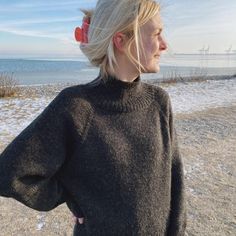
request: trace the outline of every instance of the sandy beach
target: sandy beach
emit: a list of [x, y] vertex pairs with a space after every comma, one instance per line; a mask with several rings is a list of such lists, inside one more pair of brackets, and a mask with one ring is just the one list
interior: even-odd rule
[[235, 170], [236, 162], [235, 158], [236, 156], [236, 104], [229, 107], [224, 107], [197, 112], [186, 115], [181, 114], [176, 116], [176, 127], [178, 132], [182, 156], [184, 161], [186, 177], [186, 188], [188, 207], [188, 225], [187, 229], [188, 235], [220, 236], [225, 235], [236, 235], [236, 174]]
[[[235, 169], [236, 165], [236, 102], [230, 105], [204, 109], [201, 111], [175, 114], [175, 120], [179, 143], [184, 163], [186, 183], [186, 188], [188, 215], [188, 222], [186, 235], [191, 236], [231, 236], [236, 235], [236, 173]], [[13, 235], [22, 236], [35, 235], [60, 236], [72, 235], [73, 223], [70, 213], [65, 204], [60, 206], [51, 212], [43, 213], [38, 212], [26, 207], [12, 199], [0, 198], [0, 221], [1, 225], [0, 236]], [[31, 101], [31, 110], [40, 112], [45, 104], [49, 102], [64, 85], [55, 87], [49, 86], [47, 90], [37, 87], [30, 89], [26, 87], [22, 93], [22, 97], [28, 97]], [[14, 137], [14, 133], [6, 132], [3, 134], [4, 142], [0, 142], [0, 153], [5, 147]], [[39, 96], [44, 96], [45, 103], [33, 106], [33, 101], [36, 101]], [[19, 119], [24, 120], [28, 118], [31, 114], [21, 112]], [[10, 114], [13, 114], [20, 111], [13, 110], [17, 107], [12, 108], [4, 105], [4, 109], [13, 109]], [[0, 115], [0, 125], [5, 117]]]

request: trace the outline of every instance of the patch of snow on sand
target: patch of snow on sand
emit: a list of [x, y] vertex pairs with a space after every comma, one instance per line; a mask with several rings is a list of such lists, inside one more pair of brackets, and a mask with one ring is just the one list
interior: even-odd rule
[[[211, 80], [203, 82], [193, 83], [180, 83], [168, 85], [169, 86], [164, 85], [163, 87], [170, 95], [172, 101], [174, 113], [188, 113], [215, 107], [228, 106], [236, 102], [236, 79], [231, 79], [229, 80]], [[41, 97], [27, 98], [22, 98], [0, 99], [0, 145], [5, 145], [18, 134], [40, 114], [50, 102], [53, 98], [53, 96], [42, 96]], [[55, 91], [55, 87], [53, 91]]]
[[51, 100], [52, 99], [48, 98], [40, 97], [42, 98], [37, 98], [31, 99], [33, 98], [17, 99], [4, 99], [0, 100], [0, 111], [1, 109], [0, 118], [1, 123], [0, 128], [0, 143], [5, 145], [6, 144], [10, 142], [9, 137], [12, 139], [31, 123], [44, 109], [50, 102]]
[[45, 227], [46, 223], [45, 220], [46, 216], [46, 212], [44, 212], [40, 213], [37, 217], [38, 221], [36, 228], [36, 230], [40, 231], [41, 230]]
[[195, 83], [179, 83], [167, 86], [163, 88], [170, 94], [173, 106], [174, 113], [189, 113], [206, 109], [224, 106], [229, 106], [236, 102], [236, 79], [231, 79], [229, 80], [211, 80], [203, 82]]

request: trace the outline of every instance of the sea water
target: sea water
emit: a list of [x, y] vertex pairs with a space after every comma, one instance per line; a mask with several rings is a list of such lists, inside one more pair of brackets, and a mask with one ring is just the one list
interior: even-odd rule
[[[86, 59], [80, 60], [65, 60], [29, 59], [0, 59], [0, 73], [12, 74], [13, 78], [17, 80], [19, 84], [24, 85], [58, 83], [81, 83], [93, 80], [99, 74], [99, 70], [96, 68], [91, 66]], [[236, 74], [236, 54], [203, 55], [199, 54], [179, 54], [169, 55], [167, 54], [162, 56], [161, 68], [160, 72], [156, 74], [146, 74], [142, 77], [149, 79], [167, 79], [171, 77], [178, 77], [202, 75], [231, 75]]]

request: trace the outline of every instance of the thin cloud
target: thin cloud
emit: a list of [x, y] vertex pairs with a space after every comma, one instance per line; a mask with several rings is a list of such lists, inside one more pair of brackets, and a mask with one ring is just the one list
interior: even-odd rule
[[[233, 36], [236, 34], [236, 28], [232, 26], [232, 22], [236, 22], [236, 16], [233, 9], [234, 9], [233, 5], [236, 7], [236, 3], [228, 6], [224, 4], [217, 5], [210, 1], [199, 4], [198, 2], [194, 2], [190, 1], [191, 2], [178, 4], [176, 3], [169, 7], [169, 12], [165, 19], [166, 23], [167, 29], [176, 35], [184, 36], [194, 34], [207, 34], [218, 33], [220, 34], [225, 32], [231, 30]], [[193, 4], [190, 9], [189, 4]], [[177, 12], [181, 12], [181, 14], [176, 14]]]
[[59, 40], [65, 42], [69, 42], [71, 43], [72, 41], [70, 37], [67, 36], [69, 35], [58, 33], [57, 34], [55, 33], [51, 34], [47, 32], [40, 31], [34, 30], [20, 30], [16, 28], [10, 28], [12, 29], [6, 28], [1, 28], [1, 31], [7, 33], [14, 34], [20, 36], [36, 37], [54, 39]]
[[204, 26], [209, 22], [224, 21], [228, 21], [229, 18], [236, 20], [235, 16], [236, 2], [227, 2], [227, 1], [223, 4], [217, 4], [216, 1], [206, 1], [202, 2], [196, 1], [179, 1], [169, 6], [165, 9], [164, 8], [164, 13], [167, 19], [170, 23], [181, 25], [185, 25], [198, 24]]
[[14, 3], [9, 3], [6, 5], [0, 3], [0, 13], [10, 13], [33, 11], [39, 11], [43, 12], [54, 11], [62, 10], [64, 11], [66, 10], [77, 9], [82, 6], [86, 5], [87, 6], [93, 6], [95, 5], [95, 1], [87, 1], [83, 0], [85, 1], [68, 1], [64, 2], [52, 1], [42, 1], [39, 3], [34, 2], [30, 3], [26, 2]]
[[[21, 26], [35, 24], [46, 24], [51, 23], [49, 24], [56, 23], [64, 23], [73, 22], [81, 20], [81, 17], [77, 16], [73, 17], [71, 17], [65, 18], [67, 17], [61, 18], [51, 18], [53, 17], [47, 18], [29, 19], [21, 20], [17, 20], [5, 21], [4, 25], [13, 26]], [[1, 23], [0, 26], [1, 28]]]

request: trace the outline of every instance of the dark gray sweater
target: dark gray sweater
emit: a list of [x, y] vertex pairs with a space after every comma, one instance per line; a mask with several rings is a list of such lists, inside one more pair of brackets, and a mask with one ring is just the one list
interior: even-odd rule
[[70, 87], [63, 90], [39, 116], [7, 147], [0, 157], [0, 195], [13, 198], [36, 210], [43, 211], [49, 211], [65, 201], [74, 215], [86, 217], [84, 225], [78, 226], [75, 235], [106, 236], [165, 236], [183, 236], [186, 225], [186, 216], [184, 194], [184, 181], [183, 168], [174, 127], [170, 100], [168, 94], [161, 88], [142, 82], [139, 76], [133, 83], [121, 81], [109, 76], [107, 83], [99, 78], [87, 84]]

